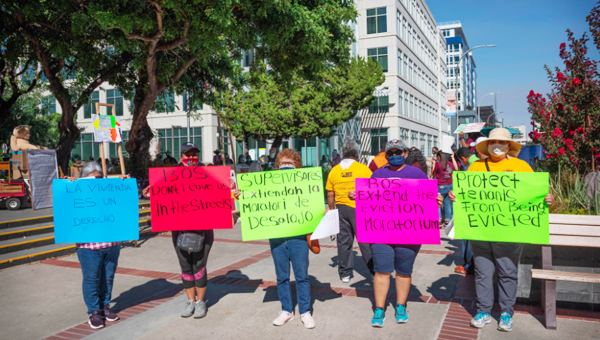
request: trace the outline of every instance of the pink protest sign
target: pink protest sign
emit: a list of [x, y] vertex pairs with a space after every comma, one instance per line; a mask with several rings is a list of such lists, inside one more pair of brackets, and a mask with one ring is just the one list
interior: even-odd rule
[[193, 167], [149, 168], [151, 202], [152, 232], [181, 230], [233, 229], [231, 211], [235, 205], [230, 186], [230, 167]]
[[438, 192], [436, 180], [421, 180], [389, 178], [356, 178], [356, 209], [357, 241], [367, 243], [398, 244], [440, 244], [439, 218], [438, 205], [436, 199]]

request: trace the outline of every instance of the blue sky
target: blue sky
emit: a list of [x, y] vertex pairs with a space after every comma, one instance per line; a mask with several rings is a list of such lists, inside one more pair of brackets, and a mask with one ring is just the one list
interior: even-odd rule
[[[472, 51], [477, 66], [478, 88], [478, 101], [487, 93], [498, 91], [497, 106], [506, 125], [517, 125], [524, 124], [531, 129], [526, 97], [530, 90], [545, 94], [550, 92], [550, 86], [544, 66], [565, 68], [558, 55], [560, 43], [567, 42], [566, 28], [572, 29], [577, 39], [585, 32], [589, 32], [589, 27], [585, 19], [597, 1], [580, 0], [510, 1], [486, 0], [482, 1], [466, 0], [457, 1], [437, 0], [428, 0], [427, 4], [437, 22], [460, 20], [470, 47], [489, 44], [497, 44], [495, 48], [483, 48]], [[594, 60], [598, 60], [598, 53], [592, 41], [588, 41], [589, 55]], [[482, 102], [482, 106], [494, 104], [494, 96], [487, 96]]]

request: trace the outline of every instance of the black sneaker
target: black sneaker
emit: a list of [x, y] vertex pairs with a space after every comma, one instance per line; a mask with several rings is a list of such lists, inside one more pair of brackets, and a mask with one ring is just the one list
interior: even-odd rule
[[103, 311], [102, 311], [104, 316], [107, 321], [115, 321], [119, 320], [119, 316], [115, 313], [110, 310], [110, 306], [109, 305], [105, 305], [107, 306], [104, 306]]
[[102, 312], [99, 310], [95, 310], [97, 311], [93, 311], [89, 318], [88, 324], [89, 324], [91, 328], [95, 329], [99, 329], [104, 327], [105, 326], [104, 322], [102, 318]]

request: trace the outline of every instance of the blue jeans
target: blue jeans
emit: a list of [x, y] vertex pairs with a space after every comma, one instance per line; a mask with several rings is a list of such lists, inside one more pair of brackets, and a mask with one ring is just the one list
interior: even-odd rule
[[297, 298], [300, 315], [310, 311], [310, 303], [311, 299], [310, 292], [310, 282], [308, 277], [309, 255], [308, 243], [305, 235], [286, 238], [270, 239], [270, 245], [276, 272], [278, 297], [282, 305], [282, 311], [293, 313], [292, 295], [290, 281], [290, 261], [293, 268], [296, 284]]
[[111, 247], [95, 250], [80, 248], [77, 249], [77, 253], [81, 266], [83, 277], [82, 288], [84, 301], [88, 309], [88, 315], [96, 310], [100, 310], [111, 302], [111, 296], [114, 278], [120, 253], [121, 245], [116, 245]]
[[464, 262], [464, 269], [467, 270], [471, 270], [473, 266], [473, 254], [471, 248], [471, 244], [469, 240], [462, 240], [462, 246], [461, 248], [463, 256]]
[[453, 215], [453, 206], [448, 196], [449, 191], [451, 191], [453, 186], [452, 185], [439, 185], [438, 187], [438, 191], [440, 195], [444, 198], [443, 203], [442, 210], [444, 213], [444, 220], [449, 222]]

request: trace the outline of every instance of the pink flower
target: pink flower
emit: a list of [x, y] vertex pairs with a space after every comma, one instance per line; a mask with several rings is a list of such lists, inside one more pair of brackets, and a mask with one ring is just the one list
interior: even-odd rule
[[575, 104], [573, 107], [574, 111], [577, 111], [577, 107]]
[[559, 148], [559, 150], [558, 150], [562, 156], [563, 155], [565, 154], [565, 150], [563, 148]]
[[573, 84], [576, 85], [578, 85], [582, 82], [578, 79], [580, 78], [574, 78], [573, 80]]
[[560, 44], [560, 49], [562, 50], [566, 48], [566, 42], [565, 44], [564, 42]]
[[558, 71], [560, 72], [557, 72], [557, 79], [560, 83], [561, 82], [567, 79], [562, 72]]
[[535, 96], [535, 94], [533, 90], [530, 90], [530, 92], [528, 96], [529, 97]]

